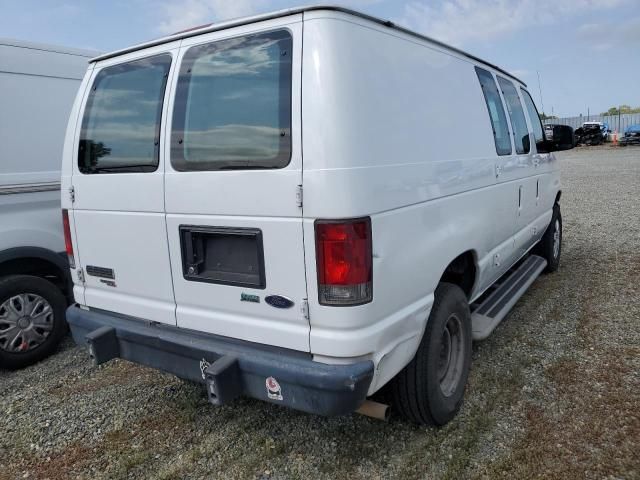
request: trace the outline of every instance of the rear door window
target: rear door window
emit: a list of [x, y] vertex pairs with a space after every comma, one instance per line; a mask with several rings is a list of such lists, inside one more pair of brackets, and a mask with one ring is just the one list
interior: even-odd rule
[[103, 68], [96, 76], [87, 101], [80, 134], [78, 166], [81, 172], [87, 174], [125, 172], [144, 172], [155, 171], [158, 165], [160, 125], [164, 94], [172, 56], [165, 54], [152, 57]]
[[531, 97], [528, 91], [521, 88], [521, 93], [522, 91], [524, 101], [529, 115], [530, 122], [532, 126], [534, 136], [536, 143], [540, 142], [544, 140], [544, 136], [543, 129], [539, 114]]
[[510, 155], [512, 152], [511, 141], [509, 134], [506, 117], [497, 86], [492, 74], [488, 71], [478, 67], [476, 67], [478, 78], [483, 92], [492, 126], [497, 155]]
[[177, 87], [172, 126], [171, 164], [177, 171], [193, 171], [235, 169], [263, 169], [282, 168], [289, 164], [291, 153], [291, 104], [292, 36], [286, 29], [219, 41], [189, 48], [183, 58]]
[[518, 95], [516, 88], [512, 82], [498, 76], [498, 82], [502, 91], [507, 107], [511, 123], [512, 129], [514, 133], [514, 141], [517, 154], [528, 154], [530, 150], [530, 144], [529, 133], [522, 104]]

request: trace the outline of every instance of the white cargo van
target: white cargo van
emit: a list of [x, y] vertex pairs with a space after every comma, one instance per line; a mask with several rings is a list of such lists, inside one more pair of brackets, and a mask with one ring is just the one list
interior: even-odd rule
[[485, 339], [542, 270], [558, 268], [561, 237], [559, 164], [550, 151], [572, 147], [560, 137], [546, 140], [536, 109], [524, 83], [503, 70], [456, 49], [363, 14], [336, 7], [313, 7], [291, 10], [200, 28], [93, 59], [74, 106], [65, 143], [62, 203], [69, 217], [75, 304], [66, 312], [75, 340], [86, 346], [97, 363], [120, 357], [206, 383], [211, 403], [220, 404], [245, 395], [309, 412], [332, 415], [349, 413], [389, 382], [399, 411], [414, 422], [443, 424], [452, 418], [460, 407], [469, 370], [472, 338]]
[[71, 284], [66, 257], [60, 208], [60, 169], [66, 124], [74, 99], [90, 58], [98, 54], [94, 52], [6, 39], [0, 39], [0, 368], [17, 368], [36, 362], [52, 352], [66, 330], [64, 314], [67, 305], [66, 297], [71, 298]]

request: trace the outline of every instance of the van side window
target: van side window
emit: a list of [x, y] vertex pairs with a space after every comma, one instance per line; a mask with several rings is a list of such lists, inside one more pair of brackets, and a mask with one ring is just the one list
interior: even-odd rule
[[289, 164], [291, 153], [291, 112], [292, 36], [286, 29], [219, 41], [189, 48], [185, 54], [180, 69], [173, 116], [171, 158], [172, 166], [179, 171], [193, 171], [235, 169], [263, 169], [282, 168]]
[[158, 167], [160, 126], [164, 94], [172, 56], [165, 54], [156, 56], [104, 68], [96, 76], [88, 98], [83, 118], [79, 144], [78, 165], [83, 174], [126, 172], [154, 172]]
[[507, 125], [506, 117], [503, 106], [495, 80], [490, 72], [479, 67], [475, 67], [484, 95], [492, 125], [496, 150], [498, 155], [510, 155], [512, 152], [511, 141]]
[[502, 91], [507, 107], [511, 123], [512, 129], [514, 133], [514, 141], [517, 154], [528, 154], [530, 150], [530, 142], [529, 133], [522, 104], [518, 95], [516, 88], [512, 82], [498, 76], [498, 82]]
[[530, 123], [531, 123], [536, 143], [544, 141], [544, 132], [541, 121], [539, 115], [532, 98], [527, 90], [521, 88], [521, 93], [522, 91], [524, 101], [529, 115]]

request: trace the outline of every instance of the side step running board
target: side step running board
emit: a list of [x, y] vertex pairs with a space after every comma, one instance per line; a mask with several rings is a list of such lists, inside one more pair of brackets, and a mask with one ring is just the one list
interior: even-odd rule
[[482, 340], [487, 338], [508, 313], [518, 300], [546, 267], [547, 261], [541, 257], [532, 254], [514, 270], [500, 280], [495, 290], [473, 309], [471, 317], [473, 340]]

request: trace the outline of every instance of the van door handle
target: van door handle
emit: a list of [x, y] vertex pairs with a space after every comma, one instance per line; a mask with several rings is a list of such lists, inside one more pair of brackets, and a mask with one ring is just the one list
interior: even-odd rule
[[520, 186], [519, 189], [518, 208], [518, 215], [520, 215], [522, 204], [522, 200], [523, 186]]
[[188, 275], [193, 275], [199, 273], [201, 267], [204, 262], [203, 253], [203, 241], [201, 236], [196, 233], [187, 230], [183, 230], [183, 244], [185, 251], [185, 255], [187, 271]]

